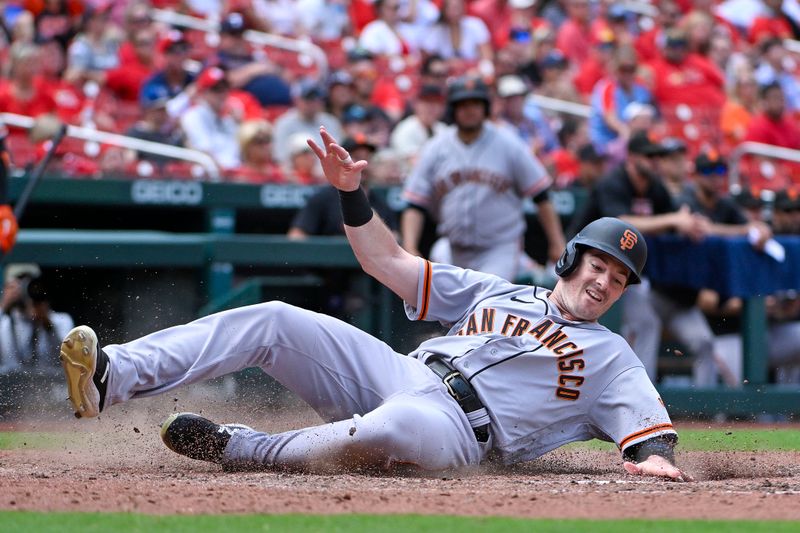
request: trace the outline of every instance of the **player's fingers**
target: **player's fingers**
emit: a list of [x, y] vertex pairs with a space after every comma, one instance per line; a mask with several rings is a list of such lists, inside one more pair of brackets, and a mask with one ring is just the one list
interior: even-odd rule
[[307, 143], [309, 146], [320, 160], [324, 159], [326, 155], [322, 148], [317, 145], [311, 138], [307, 139]]
[[356, 162], [352, 165], [352, 170], [356, 172], [360, 172], [361, 171], [368, 166], [368, 162], [364, 160], [360, 160]]
[[325, 146], [329, 146], [332, 144], [336, 144], [336, 139], [326, 130], [324, 126], [320, 126], [320, 134], [322, 139]]
[[339, 159], [339, 160], [343, 162], [348, 161], [346, 162], [352, 163], [352, 159], [349, 153], [343, 148], [339, 145], [334, 142], [328, 144], [329, 153], [330, 152], [334, 153]]
[[640, 467], [632, 462], [626, 461], [623, 465], [625, 470], [630, 474], [633, 475], [641, 475], [642, 471]]

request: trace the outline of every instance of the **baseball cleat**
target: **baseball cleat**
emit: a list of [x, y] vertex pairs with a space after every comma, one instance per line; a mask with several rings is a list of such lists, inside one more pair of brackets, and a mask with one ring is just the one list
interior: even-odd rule
[[194, 459], [217, 463], [221, 463], [224, 451], [232, 435], [238, 430], [253, 430], [248, 426], [237, 424], [217, 424], [201, 416], [191, 413], [176, 413], [167, 418], [162, 425], [160, 434], [163, 442], [168, 448], [177, 453]]
[[98, 340], [96, 334], [90, 327], [82, 325], [74, 328], [68, 333], [62, 342], [60, 352], [60, 357], [67, 381], [69, 396], [77, 418], [97, 417], [100, 412], [100, 394], [93, 381], [97, 360]]

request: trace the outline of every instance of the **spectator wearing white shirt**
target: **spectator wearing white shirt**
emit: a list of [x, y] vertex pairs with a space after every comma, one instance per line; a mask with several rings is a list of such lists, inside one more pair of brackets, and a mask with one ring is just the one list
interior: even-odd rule
[[447, 60], [458, 59], [469, 61], [476, 61], [491, 62], [493, 58], [490, 33], [486, 25], [481, 19], [465, 14], [464, 0], [445, 0], [441, 12], [439, 22], [430, 29], [422, 42], [422, 48], [426, 53], [437, 54]]
[[237, 137], [239, 126], [235, 118], [225, 112], [225, 104], [230, 88], [224, 71], [217, 67], [208, 67], [200, 74], [196, 82], [198, 93], [198, 102], [180, 117], [180, 123], [185, 135], [187, 147], [205, 152], [211, 156], [222, 169], [237, 168], [240, 164], [240, 149]]
[[375, 0], [374, 7], [378, 17], [364, 27], [359, 38], [358, 45], [374, 55], [394, 57], [409, 56], [416, 52], [414, 40], [414, 33], [412, 28], [402, 22], [400, 12], [400, 0]]
[[447, 128], [441, 120], [445, 109], [445, 93], [442, 87], [435, 85], [423, 85], [413, 103], [413, 113], [398, 123], [392, 131], [390, 139], [390, 147], [398, 152], [401, 156], [410, 158], [415, 156], [429, 138]]
[[302, 134], [309, 138], [322, 142], [319, 136], [319, 129], [321, 125], [337, 138], [343, 137], [342, 126], [336, 117], [324, 111], [326, 92], [324, 88], [313, 80], [302, 80], [293, 86], [292, 91], [294, 106], [275, 121], [273, 137], [273, 159], [282, 164], [287, 164], [290, 159], [289, 139], [296, 134]]

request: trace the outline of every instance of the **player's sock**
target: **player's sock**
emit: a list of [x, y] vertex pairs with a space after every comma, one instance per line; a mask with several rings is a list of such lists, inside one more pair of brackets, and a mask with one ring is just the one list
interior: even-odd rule
[[107, 354], [102, 349], [98, 347], [96, 365], [95, 371], [93, 377], [93, 382], [99, 393], [99, 410], [102, 412], [104, 405], [108, 380], [109, 366], [109, 359]]

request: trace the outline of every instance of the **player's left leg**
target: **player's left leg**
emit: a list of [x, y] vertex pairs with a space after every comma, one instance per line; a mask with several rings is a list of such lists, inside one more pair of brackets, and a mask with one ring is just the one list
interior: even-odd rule
[[186, 414], [170, 417], [162, 429], [162, 438], [169, 447], [178, 453], [194, 458], [219, 463], [234, 469], [260, 469], [269, 468], [311, 471], [328, 471], [332, 469], [370, 468], [389, 469], [398, 465], [411, 466], [427, 470], [439, 470], [479, 464], [490, 444], [479, 443], [459, 407], [437, 382], [434, 387], [396, 395], [371, 412], [333, 423], [272, 435], [226, 425], [218, 425], [195, 415]]

